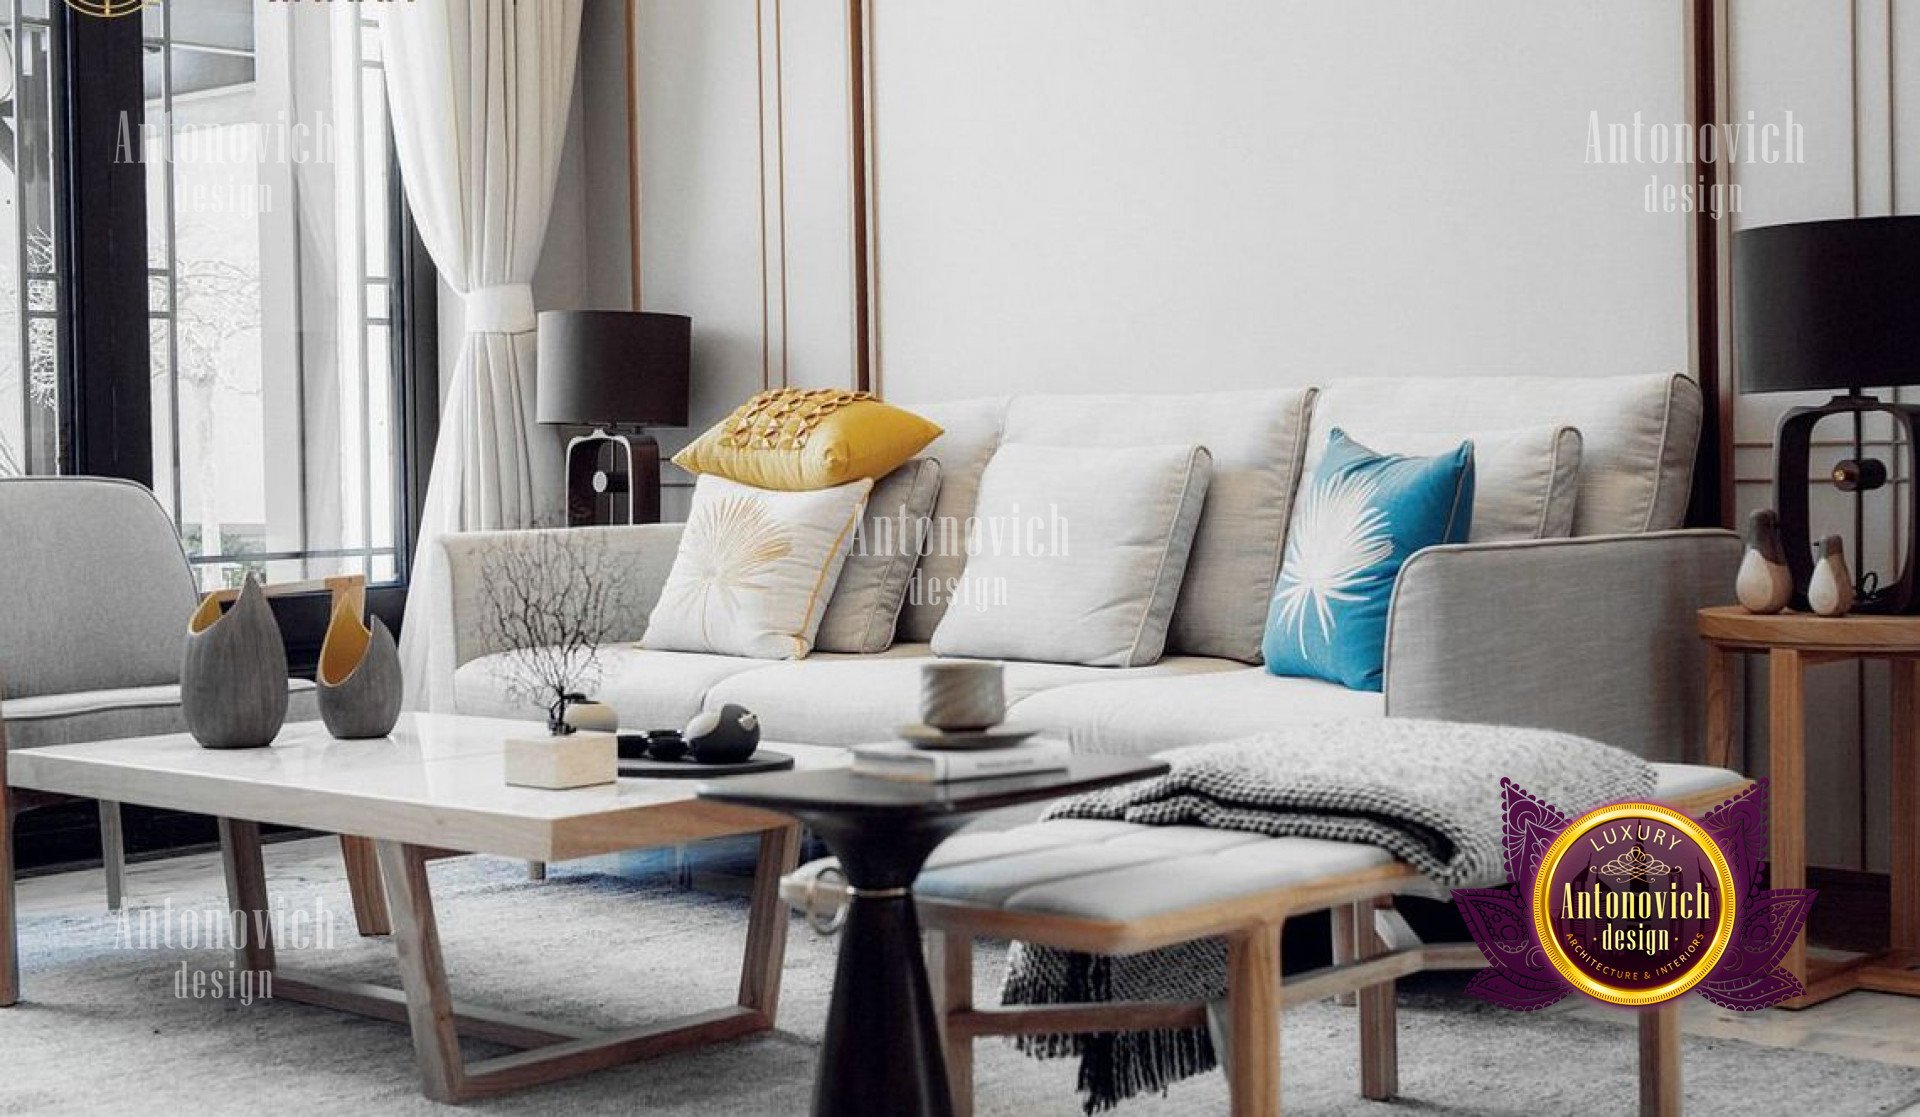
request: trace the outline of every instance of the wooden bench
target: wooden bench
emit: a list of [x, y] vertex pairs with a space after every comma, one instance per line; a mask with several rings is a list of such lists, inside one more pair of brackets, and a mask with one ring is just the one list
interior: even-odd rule
[[[941, 846], [915, 885], [919, 918], [928, 933], [929, 969], [938, 999], [955, 1112], [962, 1117], [972, 1112], [973, 1044], [976, 1038], [1209, 1027], [1206, 1003], [1146, 1002], [986, 1007], [973, 1003], [974, 940], [998, 939], [1104, 955], [1125, 955], [1214, 937], [1226, 940], [1229, 990], [1222, 1019], [1228, 1040], [1222, 1056], [1235, 1117], [1267, 1117], [1281, 1113], [1281, 1016], [1289, 1005], [1352, 994], [1359, 1005], [1360, 1093], [1371, 1100], [1398, 1094], [1395, 980], [1428, 969], [1480, 969], [1487, 964], [1474, 944], [1423, 944], [1392, 906], [1397, 894], [1433, 894], [1433, 886], [1419, 873], [1375, 847], [1302, 838], [1277, 838], [1192, 827], [1150, 827], [1118, 822], [1061, 819], [1003, 831], [962, 834]], [[1639, 1013], [1640, 1112], [1665, 1117], [1681, 1112], [1678, 1002]], [[1724, 769], [1658, 764], [1662, 779], [1654, 798], [1689, 813], [1703, 814], [1746, 786], [1744, 778]], [[1320, 970], [1283, 978], [1280, 933], [1288, 918], [1321, 911], [1332, 913], [1335, 963]], [[839, 896], [816, 862], [791, 876], [783, 892], [795, 905], [816, 913]]]

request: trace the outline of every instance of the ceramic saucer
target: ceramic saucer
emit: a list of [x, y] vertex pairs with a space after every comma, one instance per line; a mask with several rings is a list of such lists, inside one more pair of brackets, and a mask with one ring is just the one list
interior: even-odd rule
[[1003, 725], [975, 731], [946, 731], [922, 724], [900, 726], [896, 731], [899, 736], [921, 748], [933, 750], [978, 750], [1004, 748], [1016, 745], [1035, 735], [1039, 731]]

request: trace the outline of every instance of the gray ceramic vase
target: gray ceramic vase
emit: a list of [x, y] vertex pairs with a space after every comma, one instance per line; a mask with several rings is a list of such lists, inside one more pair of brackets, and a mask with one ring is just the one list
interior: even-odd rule
[[250, 574], [232, 606], [223, 612], [217, 596], [209, 594], [191, 619], [181, 671], [181, 710], [188, 729], [201, 745], [214, 750], [268, 746], [283, 725], [288, 707], [288, 668], [281, 634], [262, 587]]
[[396, 643], [382, 620], [376, 616], [369, 627], [361, 623], [352, 600], [342, 600], [336, 608], [323, 643], [316, 679], [319, 711], [330, 735], [342, 739], [380, 738], [389, 735], [398, 721], [402, 702], [402, 679]]

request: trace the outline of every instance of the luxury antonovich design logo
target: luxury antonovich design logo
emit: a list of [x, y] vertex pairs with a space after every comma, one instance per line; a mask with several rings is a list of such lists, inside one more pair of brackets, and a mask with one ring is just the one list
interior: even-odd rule
[[1491, 967], [1475, 975], [1468, 992], [1510, 1008], [1529, 1011], [1557, 1002], [1570, 988], [1614, 1005], [1643, 1006], [1666, 1002], [1697, 988], [1714, 1003], [1740, 1011], [1761, 1008], [1802, 993], [1801, 983], [1777, 965], [1801, 930], [1814, 894], [1806, 889], [1761, 889], [1767, 834], [1766, 782], [1760, 781], [1697, 821], [1662, 804], [1631, 802], [1601, 807], [1570, 821], [1557, 809], [1504, 780], [1507, 888], [1455, 890], [1454, 898]]

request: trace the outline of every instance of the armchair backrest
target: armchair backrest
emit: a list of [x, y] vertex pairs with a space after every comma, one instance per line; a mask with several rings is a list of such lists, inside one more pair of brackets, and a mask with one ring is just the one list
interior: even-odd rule
[[132, 482], [94, 477], [0, 478], [0, 685], [10, 697], [177, 683], [187, 626], [197, 598], [194, 580], [173, 523], [149, 490]]

